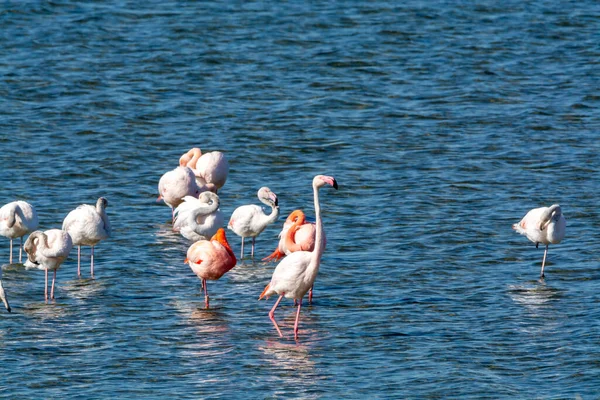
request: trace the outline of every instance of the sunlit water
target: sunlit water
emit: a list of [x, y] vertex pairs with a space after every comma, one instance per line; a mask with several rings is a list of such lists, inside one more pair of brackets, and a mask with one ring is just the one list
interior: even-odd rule
[[[42, 229], [57, 228], [70, 210], [105, 195], [114, 236], [96, 247], [96, 279], [89, 279], [89, 248], [84, 248], [83, 277], [77, 279], [75, 251], [59, 271], [55, 302], [43, 303], [43, 272], [4, 264], [3, 279], [14, 313], [0, 312], [0, 393], [7, 398], [456, 398], [596, 398], [600, 389], [600, 296], [598, 227], [599, 131], [600, 8], [596, 2], [407, 2], [276, 3], [76, 2], [9, 2], [0, 5], [0, 158], [1, 204], [24, 198], [37, 208]], [[246, 257], [218, 282], [209, 282], [211, 308], [205, 311], [199, 281], [183, 262], [189, 242], [170, 231], [170, 209], [156, 201], [159, 176], [176, 166], [179, 156], [193, 146], [226, 152], [231, 166], [229, 180], [220, 195], [226, 219], [238, 205], [257, 203], [256, 191], [265, 184], [278, 194], [282, 217], [257, 239], [256, 261]], [[313, 219], [311, 179], [321, 173], [335, 176], [341, 189], [323, 188], [321, 202], [328, 243], [316, 285], [314, 304], [302, 308], [299, 341], [293, 341], [294, 309], [290, 301], [283, 302], [276, 315], [286, 337], [280, 339], [266, 314], [276, 300], [257, 301], [275, 266], [258, 261], [273, 251], [285, 215], [300, 207]], [[510, 228], [531, 208], [560, 202], [568, 222], [565, 241], [550, 248], [545, 282], [537, 280], [543, 252]], [[8, 240], [1, 241], [0, 258], [8, 264]], [[229, 231], [229, 240], [237, 254], [241, 240]]]

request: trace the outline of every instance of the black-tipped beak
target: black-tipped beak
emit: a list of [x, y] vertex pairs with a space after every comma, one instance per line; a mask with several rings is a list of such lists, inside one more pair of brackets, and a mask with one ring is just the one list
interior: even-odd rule
[[333, 188], [337, 190], [338, 188], [338, 184], [336, 180], [334, 178], [333, 181]]
[[276, 198], [274, 202], [274, 203], [277, 208], [278, 204], [278, 198]]

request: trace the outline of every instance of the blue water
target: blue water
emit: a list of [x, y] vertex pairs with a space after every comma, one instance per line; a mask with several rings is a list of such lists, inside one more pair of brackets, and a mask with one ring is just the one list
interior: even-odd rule
[[[58, 272], [55, 302], [43, 302], [43, 272], [24, 269], [21, 264], [3, 265], [3, 281], [14, 312], [0, 311], [0, 398], [473, 398], [597, 398], [600, 388], [600, 246], [597, 241], [600, 158], [600, 5], [593, 1], [473, 2], [245, 2], [104, 1], [3, 2], [0, 8], [0, 204], [22, 198], [37, 207], [41, 229], [57, 228], [72, 208], [106, 196], [114, 236], [96, 247], [96, 279], [89, 279], [89, 268], [77, 279], [75, 251]], [[282, 218], [258, 237], [256, 261], [246, 257], [218, 282], [209, 282], [211, 309], [205, 310], [199, 280], [183, 262], [189, 242], [171, 231], [169, 208], [156, 201], [159, 176], [176, 166], [179, 156], [193, 146], [225, 152], [231, 164], [229, 179], [219, 196], [226, 219], [237, 206], [258, 202], [255, 191], [266, 184], [279, 196]], [[314, 218], [310, 181], [315, 174], [335, 175], [341, 190], [322, 189], [321, 202], [328, 243], [316, 284], [314, 304], [302, 308], [299, 341], [292, 340], [295, 310], [289, 300], [276, 313], [285, 336], [281, 340], [266, 315], [275, 300], [256, 301], [276, 266], [258, 261], [274, 250], [284, 217], [298, 207]], [[529, 209], [560, 202], [568, 223], [565, 241], [550, 247], [545, 281], [538, 280], [543, 250], [510, 229]], [[0, 241], [0, 260], [8, 264], [8, 240]], [[238, 254], [240, 239], [230, 232], [228, 238]], [[89, 248], [84, 248], [84, 266], [89, 264]]]

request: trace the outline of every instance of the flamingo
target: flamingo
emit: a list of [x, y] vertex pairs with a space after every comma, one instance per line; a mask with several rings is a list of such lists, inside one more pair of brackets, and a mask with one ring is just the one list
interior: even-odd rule
[[261, 187], [258, 192], [257, 196], [261, 202], [271, 207], [272, 209], [271, 213], [267, 215], [259, 205], [247, 205], [241, 206], [234, 210], [229, 222], [228, 228], [234, 231], [237, 235], [242, 237], [241, 250], [241, 258], [243, 258], [244, 250], [244, 239], [247, 237], [252, 237], [252, 245], [251, 256], [254, 257], [255, 241], [256, 237], [270, 224], [276, 221], [279, 215], [278, 200], [276, 194], [271, 191], [268, 187]]
[[196, 242], [189, 247], [184, 263], [188, 263], [194, 273], [201, 279], [203, 288], [205, 295], [205, 306], [209, 309], [209, 297], [207, 287], [207, 280], [217, 280], [236, 265], [237, 260], [227, 241], [224, 228], [219, 228], [210, 241], [206, 240], [201, 240]]
[[23, 236], [37, 229], [38, 225], [38, 217], [35, 208], [30, 204], [24, 201], [15, 201], [5, 205], [0, 208], [0, 235], [10, 238], [10, 250], [9, 263], [12, 264], [13, 242], [13, 238], [20, 238], [19, 253], [19, 262], [22, 263], [22, 254]]
[[50, 298], [54, 300], [54, 289], [57, 270], [68, 256], [72, 248], [73, 244], [71, 237], [66, 231], [57, 229], [51, 229], [44, 232], [40, 231], [35, 231], [30, 235], [25, 243], [24, 248], [28, 256], [25, 267], [34, 267], [45, 270], [45, 300], [48, 301], [48, 270], [54, 270], [53, 276], [51, 294]]
[[[278, 260], [293, 252], [302, 250], [307, 251], [311, 251], [314, 249], [316, 228], [314, 223], [307, 222], [305, 215], [301, 210], [294, 210], [287, 218], [279, 235], [280, 240], [278, 246], [272, 254], [264, 258], [263, 261], [267, 261]], [[291, 227], [296, 224], [299, 227], [294, 232], [294, 234], [288, 234]]]
[[173, 170], [167, 172], [160, 178], [158, 186], [159, 195], [157, 201], [163, 200], [172, 210], [172, 221], [174, 221], [174, 209], [182, 203], [185, 196], [189, 196], [198, 197], [200, 191], [195, 179], [194, 172], [188, 167], [179, 166]]
[[9, 313], [11, 312], [11, 308], [8, 302], [2, 282], [2, 271], [0, 268], [0, 299], [3, 303], [5, 307]]
[[533, 209], [528, 212], [519, 223], [513, 224], [512, 228], [521, 234], [526, 236], [529, 240], [535, 243], [537, 248], [540, 243], [546, 245], [541, 269], [541, 278], [544, 278], [544, 268], [549, 244], [557, 244], [561, 242], [565, 235], [566, 225], [566, 221], [562, 213], [560, 205], [556, 204], [549, 207], [542, 207]]
[[202, 154], [200, 148], [193, 148], [180, 157], [180, 166], [186, 166], [192, 169], [194, 172], [198, 186], [206, 190], [215, 192], [224, 186], [229, 172], [229, 165], [224, 153], [217, 151], [210, 152]]
[[184, 202], [179, 205], [175, 211], [175, 219], [173, 229], [180, 232], [182, 236], [192, 241], [205, 240], [213, 236], [224, 223], [223, 213], [219, 209], [220, 201], [218, 195], [211, 192], [202, 192], [198, 199], [190, 196], [183, 197]]
[[313, 251], [299, 251], [292, 253], [284, 258], [277, 266], [273, 274], [270, 282], [265, 288], [261, 294], [259, 300], [274, 294], [280, 295], [278, 299], [268, 315], [275, 327], [281, 338], [283, 336], [274, 318], [274, 313], [276, 309], [283, 297], [290, 298], [298, 301], [298, 305], [294, 328], [294, 336], [297, 341], [298, 335], [299, 316], [302, 304], [302, 299], [306, 293], [313, 285], [318, 273], [320, 262], [324, 249], [323, 225], [321, 217], [321, 213], [318, 194], [319, 189], [325, 185], [329, 185], [336, 189], [339, 188], [336, 181], [332, 176], [318, 175], [314, 177], [312, 185], [314, 196], [314, 201], [316, 220], [316, 243]]
[[111, 234], [111, 229], [106, 210], [108, 203], [104, 197], [100, 197], [97, 201], [95, 207], [87, 204], [82, 204], [68, 214], [63, 221], [62, 229], [68, 232], [72, 239], [74, 245], [78, 246], [78, 262], [77, 275], [81, 276], [80, 270], [81, 248], [82, 245], [91, 246], [91, 276], [94, 277], [94, 247], [102, 240], [109, 238]]

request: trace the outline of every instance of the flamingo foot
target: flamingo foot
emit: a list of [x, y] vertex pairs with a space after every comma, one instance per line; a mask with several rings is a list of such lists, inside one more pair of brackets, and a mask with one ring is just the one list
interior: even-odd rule
[[276, 261], [282, 258], [285, 254], [279, 251], [278, 247], [273, 253], [266, 257], [261, 260], [267, 262], [273, 261]]

